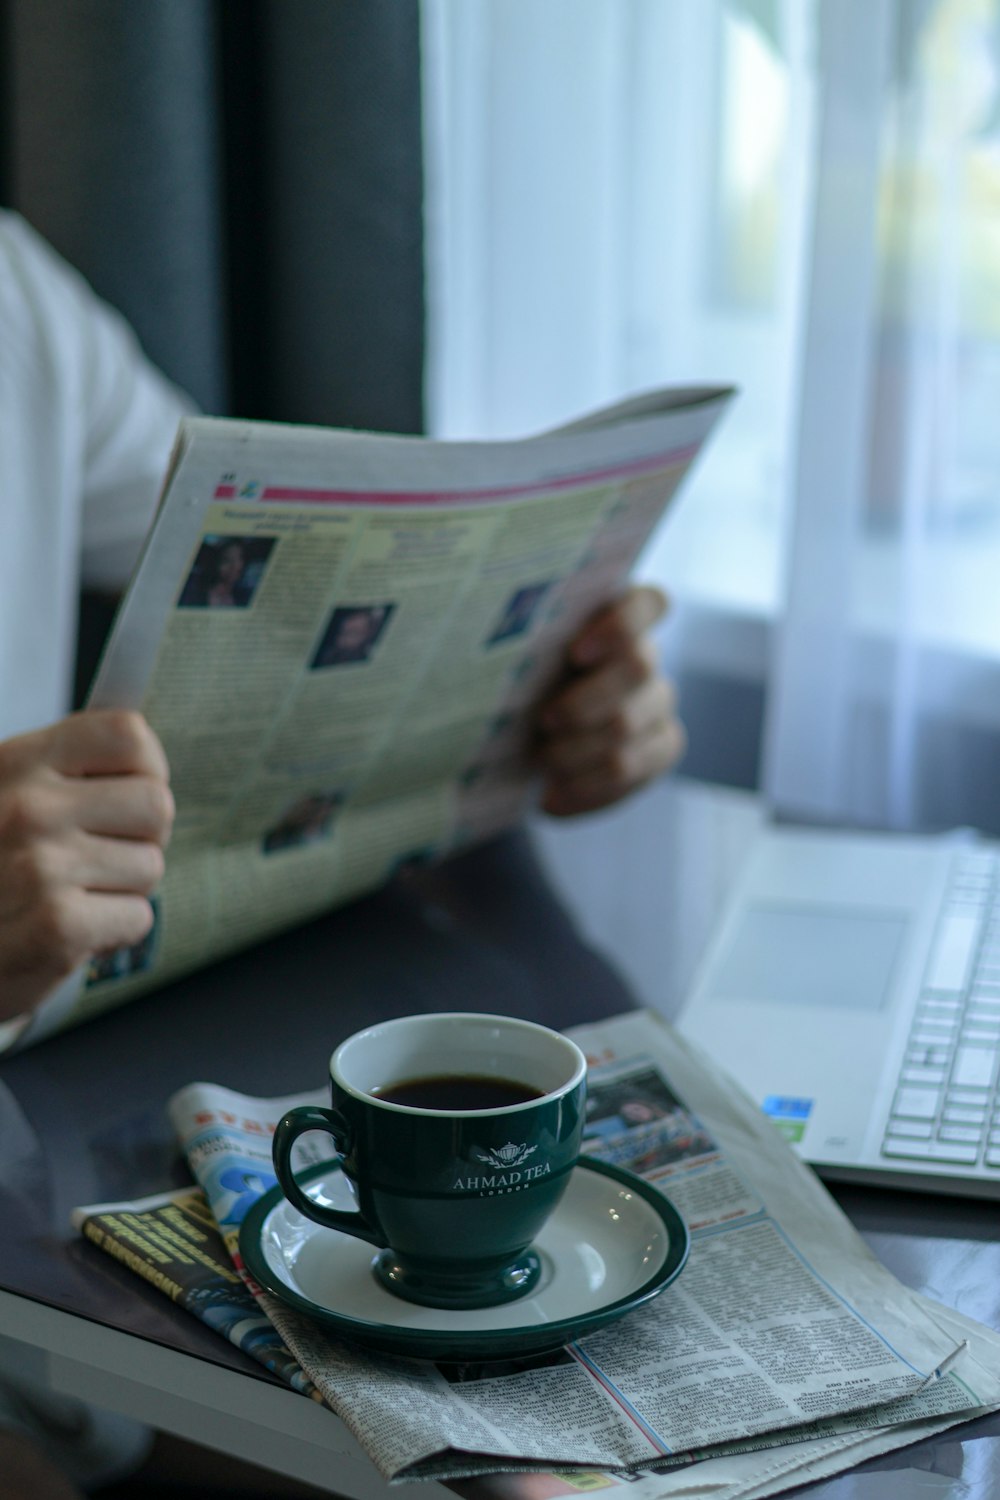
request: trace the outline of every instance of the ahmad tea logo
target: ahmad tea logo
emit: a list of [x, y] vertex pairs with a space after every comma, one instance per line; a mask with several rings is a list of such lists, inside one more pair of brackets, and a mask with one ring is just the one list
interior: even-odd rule
[[500, 1169], [506, 1169], [519, 1167], [538, 1149], [537, 1145], [528, 1147], [525, 1142], [519, 1145], [509, 1142], [504, 1146], [484, 1152], [477, 1149], [474, 1153], [479, 1160]]
[[497, 1192], [517, 1191], [551, 1172], [550, 1163], [524, 1165], [537, 1149], [537, 1145], [529, 1146], [525, 1143], [517, 1144], [509, 1142], [502, 1146], [485, 1151], [477, 1149], [474, 1153], [478, 1160], [497, 1170], [467, 1177], [457, 1177], [453, 1184], [453, 1191], [475, 1191], [492, 1195]]

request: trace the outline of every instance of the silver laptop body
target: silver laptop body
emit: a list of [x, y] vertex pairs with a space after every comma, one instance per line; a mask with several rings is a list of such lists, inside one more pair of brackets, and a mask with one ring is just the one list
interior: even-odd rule
[[830, 1178], [1000, 1198], [1000, 844], [773, 827], [760, 834], [712, 939], [678, 1024], [738, 1079], [805, 1159]]

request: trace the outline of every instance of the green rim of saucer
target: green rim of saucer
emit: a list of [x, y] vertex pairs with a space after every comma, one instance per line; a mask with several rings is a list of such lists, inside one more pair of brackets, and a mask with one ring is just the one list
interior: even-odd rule
[[[667, 1257], [647, 1281], [626, 1296], [567, 1318], [539, 1325], [451, 1333], [446, 1330], [412, 1329], [393, 1324], [359, 1319], [323, 1307], [288, 1287], [272, 1270], [262, 1250], [262, 1235], [268, 1215], [285, 1200], [280, 1184], [261, 1196], [248, 1212], [239, 1229], [239, 1250], [248, 1273], [268, 1292], [338, 1336], [386, 1353], [446, 1361], [489, 1358], [495, 1360], [552, 1352], [628, 1314], [664, 1291], [678, 1277], [688, 1258], [690, 1239], [686, 1224], [669, 1200], [651, 1184], [622, 1168], [584, 1156], [573, 1169], [596, 1173], [619, 1183], [649, 1204], [668, 1232]], [[302, 1186], [339, 1168], [336, 1161], [326, 1161], [303, 1171], [298, 1178]]]

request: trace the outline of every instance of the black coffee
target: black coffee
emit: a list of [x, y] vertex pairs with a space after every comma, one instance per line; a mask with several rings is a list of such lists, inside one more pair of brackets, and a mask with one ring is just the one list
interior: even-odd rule
[[446, 1111], [483, 1110], [507, 1108], [543, 1097], [544, 1091], [514, 1080], [488, 1075], [439, 1075], [403, 1080], [372, 1089], [373, 1096], [386, 1101], [416, 1108]]

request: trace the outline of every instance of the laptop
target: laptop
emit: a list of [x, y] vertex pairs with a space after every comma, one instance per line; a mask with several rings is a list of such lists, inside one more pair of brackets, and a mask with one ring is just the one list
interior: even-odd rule
[[775, 827], [764, 830], [752, 849], [724, 915], [714, 932], [677, 1025], [740, 1081], [803, 1158], [827, 1178], [1000, 1199], [1000, 846], [952, 836], [931, 838]]

